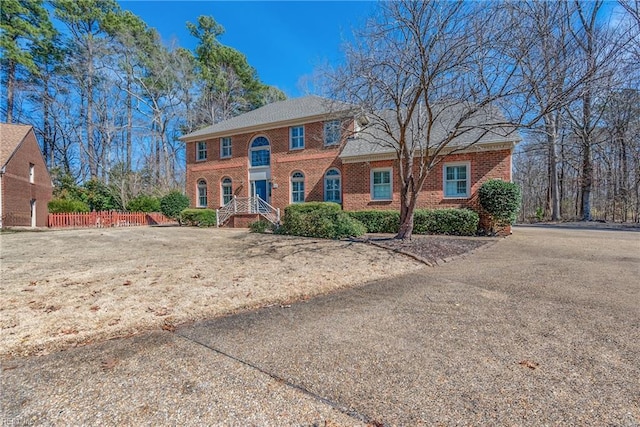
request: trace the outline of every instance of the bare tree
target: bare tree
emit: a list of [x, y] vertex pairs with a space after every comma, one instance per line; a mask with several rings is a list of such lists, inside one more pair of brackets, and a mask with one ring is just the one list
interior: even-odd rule
[[348, 48], [346, 65], [340, 68], [329, 77], [334, 96], [340, 100], [356, 105], [369, 123], [359, 131], [375, 143], [392, 148], [396, 152], [398, 178], [400, 183], [400, 228], [396, 238], [409, 239], [413, 230], [413, 216], [419, 194], [430, 172], [447, 156], [469, 147], [490, 133], [507, 134], [514, 131], [496, 106], [517, 91], [512, 85], [518, 64], [498, 60], [496, 47], [504, 42], [500, 24], [501, 14], [489, 13], [484, 4], [455, 1], [450, 2], [428, 1], [404, 1], [381, 3], [380, 15], [370, 21], [364, 30], [355, 35], [358, 42]]

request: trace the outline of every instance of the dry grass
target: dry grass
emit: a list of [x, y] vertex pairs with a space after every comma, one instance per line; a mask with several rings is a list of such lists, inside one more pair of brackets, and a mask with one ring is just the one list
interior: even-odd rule
[[406, 257], [369, 245], [359, 243], [250, 234], [246, 231], [168, 227], [164, 228], [134, 227], [136, 228], [67, 230], [44, 232], [3, 233], [0, 237], [0, 263], [2, 303], [0, 307], [0, 356], [43, 354], [68, 347], [159, 328], [171, 330], [176, 324], [219, 316], [243, 309], [272, 304], [282, 304], [377, 279], [414, 271], [424, 266]]

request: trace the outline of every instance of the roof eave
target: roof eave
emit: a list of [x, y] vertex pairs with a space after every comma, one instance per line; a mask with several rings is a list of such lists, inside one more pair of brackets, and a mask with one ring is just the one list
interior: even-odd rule
[[[511, 141], [504, 141], [480, 143], [473, 144], [456, 152], [456, 147], [445, 147], [440, 153], [440, 155], [448, 155], [455, 151], [456, 154], [472, 153], [482, 151], [496, 151], [508, 149], [512, 149], [522, 140], [519, 139]], [[356, 163], [389, 160], [396, 160], [396, 153], [392, 151], [387, 152], [352, 155], [347, 155], [341, 154], [340, 157], [343, 163]]]
[[348, 112], [349, 114], [354, 112], [350, 109], [333, 112], [325, 113], [293, 119], [264, 123], [256, 125], [240, 127], [221, 131], [205, 133], [194, 135], [197, 131], [190, 134], [184, 135], [178, 138], [181, 142], [194, 142], [208, 139], [226, 137], [245, 133], [249, 133], [270, 130], [283, 127], [304, 124], [329, 119], [334, 119], [346, 116]]

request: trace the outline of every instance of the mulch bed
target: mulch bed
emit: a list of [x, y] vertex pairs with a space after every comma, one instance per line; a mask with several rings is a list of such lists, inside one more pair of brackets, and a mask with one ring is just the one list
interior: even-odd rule
[[410, 256], [429, 265], [434, 265], [449, 261], [455, 258], [471, 252], [483, 246], [499, 240], [499, 238], [477, 237], [423, 235], [415, 235], [409, 240], [395, 239], [392, 235], [380, 234], [367, 234], [360, 240], [368, 243]]

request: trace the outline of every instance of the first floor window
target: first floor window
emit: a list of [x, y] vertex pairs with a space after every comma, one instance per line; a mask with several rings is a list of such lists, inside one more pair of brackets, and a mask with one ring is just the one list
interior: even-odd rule
[[469, 198], [469, 162], [465, 163], [445, 164], [443, 173], [444, 177], [444, 198]]
[[298, 126], [296, 127], [290, 127], [290, 149], [304, 149], [304, 126]]
[[304, 202], [305, 195], [304, 192], [304, 174], [301, 172], [293, 172], [291, 179], [291, 199], [292, 203], [299, 203]]
[[392, 200], [392, 188], [391, 169], [374, 169], [371, 173], [371, 196], [372, 200]]
[[324, 123], [324, 145], [328, 146], [337, 144], [340, 142], [341, 134], [341, 124], [339, 120], [329, 121]]
[[196, 157], [197, 161], [202, 161], [207, 159], [207, 146], [206, 142], [197, 142], [197, 150]]
[[232, 186], [232, 179], [227, 177], [222, 180], [222, 197], [223, 205], [227, 204], [231, 201], [233, 197]]
[[221, 138], [221, 146], [220, 157], [223, 158], [228, 158], [232, 156], [231, 142], [231, 138], [229, 137], [223, 137], [225, 138]]
[[206, 207], [207, 205], [207, 186], [206, 181], [202, 180], [200, 180], [197, 185], [198, 193], [198, 201], [197, 206], [200, 207]]
[[341, 185], [340, 172], [336, 169], [330, 169], [325, 175], [324, 185], [325, 195], [325, 201], [340, 203], [341, 201]]

